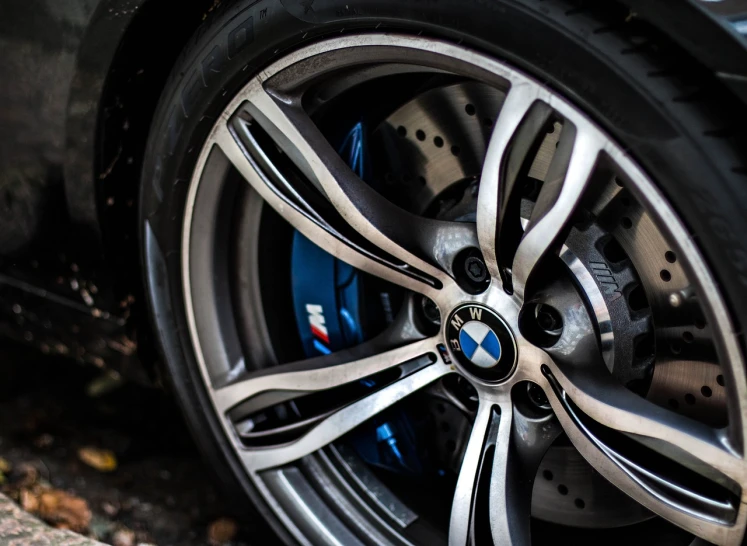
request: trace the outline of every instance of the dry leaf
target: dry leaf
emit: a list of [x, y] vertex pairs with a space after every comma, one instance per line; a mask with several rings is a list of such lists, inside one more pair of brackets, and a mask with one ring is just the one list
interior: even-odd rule
[[119, 374], [115, 372], [109, 371], [92, 380], [86, 387], [86, 392], [87, 396], [94, 398], [103, 396], [113, 391], [122, 386], [124, 382]]
[[108, 502], [104, 502], [100, 505], [102, 510], [108, 517], [115, 517], [119, 512], [119, 507], [112, 503]]
[[23, 489], [20, 495], [20, 503], [23, 509], [38, 516], [44, 520], [58, 528], [71, 530], [80, 533], [86, 531], [90, 525], [92, 514], [87, 503], [84, 499], [71, 495], [63, 491], [54, 489], [45, 489], [37, 490]]
[[35, 438], [33, 442], [36, 447], [41, 448], [47, 448], [51, 446], [54, 442], [54, 438], [51, 434], [45, 433]]
[[83, 447], [78, 450], [78, 456], [81, 461], [95, 469], [102, 472], [111, 472], [117, 468], [117, 461], [114, 453], [108, 450], [92, 447]]
[[18, 467], [18, 473], [21, 477], [19, 481], [14, 485], [19, 488], [27, 488], [31, 487], [37, 483], [39, 479], [39, 473], [38, 469], [29, 463], [21, 463]]
[[236, 522], [228, 518], [221, 518], [211, 523], [208, 529], [208, 541], [211, 546], [221, 546], [231, 541], [237, 533], [238, 529]]
[[113, 533], [112, 538], [112, 546], [134, 546], [136, 537], [134, 531], [126, 528], [121, 528]]
[[22, 508], [26, 511], [30, 513], [37, 513], [39, 506], [39, 497], [30, 490], [26, 489], [21, 489], [20, 494], [19, 501]]
[[7, 479], [6, 474], [10, 472], [12, 468], [11, 464], [4, 458], [0, 457], [0, 485], [6, 484]]

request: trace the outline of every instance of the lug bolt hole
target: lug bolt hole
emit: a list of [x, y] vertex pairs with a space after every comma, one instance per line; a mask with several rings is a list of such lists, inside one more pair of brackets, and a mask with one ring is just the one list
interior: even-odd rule
[[429, 298], [422, 296], [421, 299], [421, 310], [423, 315], [427, 322], [435, 326], [440, 326], [441, 322], [440, 312], [435, 302]]
[[[450, 374], [443, 379], [442, 384], [445, 389], [469, 411], [476, 411], [478, 406], [478, 394], [474, 387], [467, 379], [460, 375], [454, 374]], [[443, 414], [445, 412], [439, 412]]]
[[535, 307], [535, 316], [538, 325], [546, 334], [559, 336], [562, 331], [562, 319], [558, 311], [548, 305], [540, 304]]
[[563, 332], [563, 319], [559, 311], [555, 308], [549, 305], [541, 303], [531, 303], [523, 308], [519, 321], [521, 331], [528, 340], [534, 344], [544, 348], [549, 348], [556, 344]]
[[550, 410], [551, 406], [549, 401], [544, 391], [536, 384], [528, 381], [527, 386], [527, 395], [530, 401], [538, 408], [544, 410]]
[[512, 397], [514, 404], [515, 410], [526, 417], [537, 418], [542, 418], [552, 413], [552, 407], [545, 391], [537, 384], [531, 381], [520, 381], [512, 389]]

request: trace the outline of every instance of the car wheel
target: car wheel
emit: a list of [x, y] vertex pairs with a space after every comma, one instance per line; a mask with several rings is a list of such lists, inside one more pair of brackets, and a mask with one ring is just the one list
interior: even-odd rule
[[246, 1], [225, 4], [209, 14], [174, 68], [153, 121], [141, 183], [141, 238], [151, 313], [168, 377], [195, 436], [222, 483], [236, 485], [286, 543], [306, 544], [429, 544], [627, 543], [690, 544], [696, 537], [718, 544], [741, 544], [747, 519], [744, 450], [747, 392], [740, 327], [747, 317], [744, 305], [747, 259], [743, 151], [725, 128], [743, 123], [744, 109], [706, 72], [648, 25], [611, 3], [591, 9], [561, 0], [495, 2], [367, 0], [343, 6], [331, 1]]

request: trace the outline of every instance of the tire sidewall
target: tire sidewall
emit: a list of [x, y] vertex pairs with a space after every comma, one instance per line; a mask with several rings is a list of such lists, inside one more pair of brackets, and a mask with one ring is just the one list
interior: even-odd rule
[[[151, 314], [169, 380], [198, 443], [222, 483], [238, 485], [285, 543], [294, 541], [249, 480], [215, 416], [199, 372], [187, 326], [181, 277], [181, 242], [185, 204], [191, 176], [202, 145], [225, 106], [258, 70], [290, 51], [329, 35], [379, 30], [418, 33], [469, 46], [505, 60], [559, 91], [591, 116], [634, 156], [683, 218], [731, 302], [740, 302], [747, 285], [747, 242], [737, 234], [746, 233], [744, 180], [727, 167], [741, 158], [720, 140], [703, 138], [699, 128], [710, 122], [697, 108], [671, 100], [678, 94], [673, 82], [647, 80], [657, 67], [635, 55], [621, 55], [626, 40], [610, 33], [596, 33], [599, 21], [583, 14], [568, 15], [564, 2], [529, 2], [445, 0], [362, 0], [353, 8], [332, 0], [308, 2], [264, 0], [226, 3], [211, 14], [186, 47], [168, 81], [155, 114], [143, 164], [140, 199], [140, 222], [144, 267]], [[747, 319], [747, 309], [736, 306], [730, 310], [737, 327]]]

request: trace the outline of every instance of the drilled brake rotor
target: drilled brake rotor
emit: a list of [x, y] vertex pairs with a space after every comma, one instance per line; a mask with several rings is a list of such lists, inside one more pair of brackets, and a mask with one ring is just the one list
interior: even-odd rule
[[721, 427], [727, 424], [726, 395], [723, 378], [709, 328], [691, 288], [691, 284], [675, 253], [671, 251], [651, 217], [628, 196], [623, 194], [608, 206], [603, 215], [603, 221], [610, 226], [613, 235], [635, 266], [650, 307], [655, 329], [655, 365], [647, 397], [651, 401], [712, 426]]
[[[613, 180], [609, 189], [600, 193], [590, 212], [599, 222], [572, 232], [562, 257], [574, 275], [573, 262], [596, 279], [597, 298], [601, 292], [608, 319], [616, 326], [614, 344], [624, 348], [622, 355], [603, 345], [607, 365], [624, 384], [638, 381], [649, 400], [709, 423], [723, 424], [726, 413], [723, 379], [709, 343], [708, 331], [688, 290], [688, 280], [651, 218]], [[458, 83], [426, 91], [391, 114], [372, 134], [372, 149], [386, 170], [377, 174], [401, 205], [418, 214], [447, 215], [453, 220], [473, 221], [478, 182], [491, 130], [505, 94], [478, 83]], [[539, 469], [532, 497], [532, 515], [544, 520], [577, 527], [606, 528], [632, 524], [650, 518], [651, 514], [607, 482], [571, 446], [555, 445], [548, 451]], [[444, 446], [441, 459], [458, 470], [470, 420], [464, 418], [462, 428], [453, 425], [461, 420], [451, 411], [447, 422], [442, 423], [439, 445]], [[546, 136], [528, 171], [528, 177], [541, 181], [545, 177], [558, 137], [558, 130]], [[442, 410], [433, 414], [437, 422], [444, 421], [442, 393], [438, 388], [430, 390], [439, 400], [432, 405]], [[608, 253], [604, 243], [614, 240], [611, 249]]]

